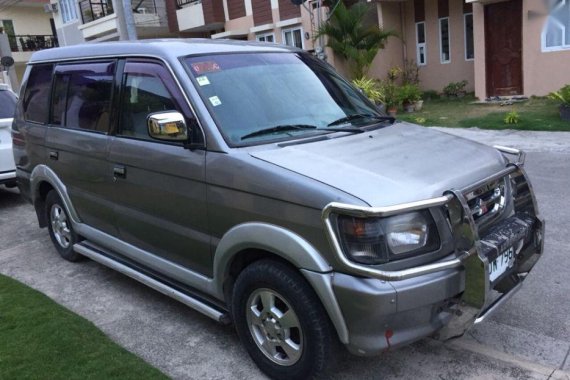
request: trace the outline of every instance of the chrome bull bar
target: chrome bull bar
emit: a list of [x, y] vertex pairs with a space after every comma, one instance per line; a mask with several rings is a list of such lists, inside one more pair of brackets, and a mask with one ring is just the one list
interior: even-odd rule
[[[516, 159], [508, 163], [504, 169], [463, 189], [446, 191], [441, 197], [386, 207], [366, 207], [335, 203], [331, 203], [324, 208], [322, 217], [329, 239], [337, 260], [349, 271], [357, 275], [388, 281], [399, 281], [432, 273], [453, 269], [465, 270], [465, 290], [451, 309], [455, 316], [439, 333], [440, 339], [446, 339], [461, 335], [475, 323], [481, 322], [496, 310], [519, 290], [525, 277], [539, 259], [543, 251], [544, 221], [539, 215], [535, 195], [529, 180], [523, 168], [525, 153], [514, 148], [494, 147], [506, 155], [515, 155]], [[353, 262], [344, 254], [335, 229], [332, 215], [348, 215], [358, 217], [385, 217], [403, 213], [438, 207], [442, 207], [447, 210], [455, 244], [455, 258], [401, 270], [382, 270]], [[466, 194], [488, 184], [503, 178], [511, 178], [522, 176], [522, 182], [527, 186], [528, 192], [525, 196], [531, 198], [522, 209], [514, 208], [513, 213], [520, 213], [533, 220], [527, 232], [533, 237], [518, 252], [512, 279], [501, 284], [500, 297], [494, 297], [495, 284], [491, 284], [489, 273], [489, 260], [482, 248], [482, 244], [492, 245], [479, 237], [479, 230], [467, 203]]]

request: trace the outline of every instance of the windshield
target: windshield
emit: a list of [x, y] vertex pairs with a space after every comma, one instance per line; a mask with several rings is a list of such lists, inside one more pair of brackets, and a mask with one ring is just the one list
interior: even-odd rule
[[13, 118], [14, 116], [17, 99], [16, 95], [10, 91], [4, 90], [0, 90], [0, 119], [9, 118]]
[[382, 116], [372, 103], [325, 64], [309, 55], [301, 53], [257, 53], [255, 54], [228, 54], [188, 57], [185, 61], [204, 101], [209, 108], [227, 142], [233, 146], [240, 146], [284, 139], [289, 139], [312, 134], [336, 131], [344, 125], [351, 127], [369, 125]]

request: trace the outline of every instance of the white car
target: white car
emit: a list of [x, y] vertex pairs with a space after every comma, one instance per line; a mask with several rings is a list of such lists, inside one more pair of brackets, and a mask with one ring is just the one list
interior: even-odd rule
[[7, 87], [0, 85], [0, 185], [5, 185], [8, 187], [12, 187], [16, 186], [16, 177], [15, 164], [12, 149], [11, 127], [17, 100], [17, 96]]

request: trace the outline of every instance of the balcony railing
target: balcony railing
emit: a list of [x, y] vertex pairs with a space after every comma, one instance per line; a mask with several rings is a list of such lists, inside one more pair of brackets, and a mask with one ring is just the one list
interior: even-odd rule
[[111, 1], [103, 0], [84, 0], [79, 2], [82, 18], [83, 24], [94, 21], [114, 13]]
[[36, 51], [50, 48], [59, 46], [58, 43], [57, 37], [50, 35], [9, 35], [8, 38], [12, 52], [19, 52]]
[[177, 0], [177, 5], [178, 9], [180, 9], [184, 7], [186, 5], [200, 3], [203, 1], [201, 0]]

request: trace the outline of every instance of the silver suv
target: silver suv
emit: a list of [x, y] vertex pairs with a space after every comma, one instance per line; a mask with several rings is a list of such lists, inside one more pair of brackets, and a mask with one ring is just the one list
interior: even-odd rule
[[34, 52], [27, 70], [13, 128], [14, 151], [20, 190], [33, 204], [41, 227], [47, 227], [56, 249], [66, 260], [75, 261], [84, 256], [124, 273], [222, 323], [233, 323], [243, 344], [257, 365], [268, 375], [281, 379], [314, 377], [332, 362], [333, 347], [339, 342], [355, 355], [375, 355], [433, 334], [443, 339], [458, 336], [490, 315], [519, 289], [543, 251], [543, 226], [532, 189], [523, 168], [524, 154], [516, 149], [496, 149], [387, 117], [328, 65], [299, 50], [274, 45], [204, 40], [164, 40], [127, 43], [103, 43]]

